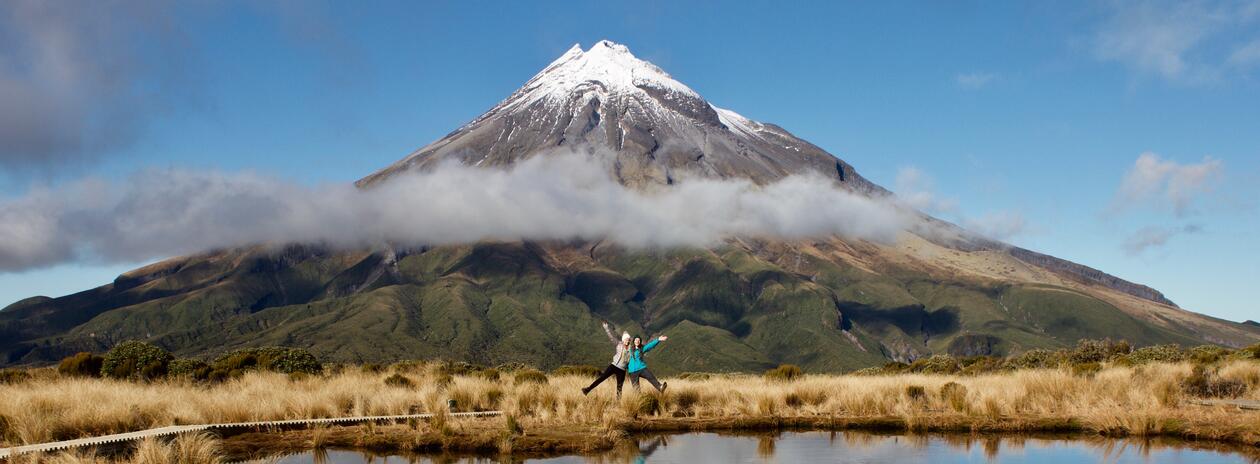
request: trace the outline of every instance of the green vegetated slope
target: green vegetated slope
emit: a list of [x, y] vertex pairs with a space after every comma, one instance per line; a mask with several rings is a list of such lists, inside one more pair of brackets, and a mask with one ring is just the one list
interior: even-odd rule
[[273, 345], [308, 348], [328, 361], [385, 362], [401, 359], [440, 358], [487, 364], [523, 362], [549, 368], [564, 364], [602, 365], [610, 359], [611, 347], [599, 323], [607, 321], [633, 334], [672, 336], [651, 358], [654, 369], [664, 374], [688, 371], [760, 371], [787, 362], [815, 371], [838, 372], [942, 352], [960, 355], [1003, 354], [1029, 349], [1071, 346], [1080, 338], [1122, 338], [1139, 345], [1206, 342], [1188, 333], [1137, 319], [1101, 300], [1066, 288], [1027, 284], [950, 281], [890, 265], [876, 273], [813, 254], [797, 253], [790, 261], [758, 247], [733, 245], [714, 250], [634, 251], [589, 244], [543, 244], [514, 242], [441, 247], [406, 252], [336, 253], [314, 247], [236, 250], [172, 260], [125, 274], [112, 284], [66, 297], [26, 299], [0, 311], [0, 360], [6, 364], [51, 362], [78, 351], [100, 351], [126, 338], [148, 340], [184, 356], [209, 356], [239, 347]]

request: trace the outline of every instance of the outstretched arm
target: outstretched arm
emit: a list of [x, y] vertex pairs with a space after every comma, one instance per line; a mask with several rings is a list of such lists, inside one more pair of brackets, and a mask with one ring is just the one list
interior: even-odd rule
[[660, 336], [659, 338], [650, 342], [643, 346], [642, 352], [645, 353], [653, 349], [662, 341], [666, 340], [668, 338], [665, 336]]
[[615, 335], [611, 328], [609, 323], [605, 322], [601, 322], [602, 326], [606, 333], [610, 341], [615, 345], [617, 345], [621, 343], [619, 339]]

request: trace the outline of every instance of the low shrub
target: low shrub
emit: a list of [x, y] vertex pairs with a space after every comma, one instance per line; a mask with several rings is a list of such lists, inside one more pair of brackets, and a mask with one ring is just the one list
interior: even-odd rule
[[1077, 347], [1067, 354], [1067, 361], [1072, 364], [1078, 364], [1099, 363], [1131, 353], [1132, 347], [1125, 341], [1114, 342], [1110, 339], [1096, 340], [1083, 339], [1078, 341]]
[[1155, 362], [1178, 362], [1187, 359], [1187, 353], [1178, 345], [1172, 344], [1145, 347], [1135, 350], [1126, 357], [1133, 365], [1138, 365]]
[[1004, 365], [1005, 368], [1012, 369], [1035, 369], [1054, 368], [1060, 365], [1064, 357], [1064, 353], [1042, 349], [1033, 349], [1007, 359]]
[[58, 372], [62, 375], [84, 377], [100, 377], [104, 358], [89, 352], [81, 352], [72, 356], [62, 359], [58, 366]]
[[923, 399], [926, 395], [926, 391], [923, 386], [915, 385], [908, 385], [905, 390], [906, 397], [913, 401], [917, 401]]
[[1102, 365], [1098, 362], [1087, 362], [1085, 363], [1072, 364], [1071, 369], [1074, 375], [1085, 377], [1090, 377], [1102, 370]]
[[992, 373], [1001, 369], [1002, 365], [1002, 359], [990, 356], [980, 356], [967, 359], [960, 361], [962, 368], [959, 373], [963, 375], [978, 375]]
[[691, 389], [682, 389], [668, 396], [670, 402], [673, 406], [677, 414], [685, 416], [692, 414], [694, 406], [699, 402], [700, 396], [698, 391]]
[[686, 372], [678, 375], [677, 377], [680, 379], [692, 380], [697, 381], [702, 381], [710, 379], [712, 375], [710, 373], [696, 372]]
[[775, 368], [768, 370], [763, 374], [766, 379], [778, 381], [792, 381], [802, 376], [803, 372], [801, 368], [795, 365], [789, 364], [783, 364]]
[[881, 366], [871, 367], [862, 369], [852, 372], [852, 375], [864, 376], [893, 375], [905, 372], [909, 366], [908, 364], [894, 361], [885, 364]]
[[161, 348], [146, 342], [132, 340], [123, 342], [113, 347], [103, 358], [101, 372], [104, 376], [121, 379], [135, 379], [150, 380], [166, 375], [168, 364], [175, 358], [170, 353]]
[[495, 367], [498, 370], [502, 372], [513, 372], [525, 370], [531, 370], [532, 368], [524, 363], [518, 362], [506, 362], [508, 363], [503, 363]]
[[543, 372], [536, 370], [531, 369], [527, 370], [521, 370], [514, 373], [514, 382], [517, 384], [524, 384], [529, 383], [544, 384], [548, 383], [548, 377]]
[[963, 412], [967, 409], [967, 397], [968, 391], [966, 387], [956, 382], [948, 382], [941, 387], [940, 395], [943, 401], [956, 411]]
[[374, 374], [378, 374], [382, 373], [386, 370], [382, 365], [375, 363], [365, 363], [360, 366], [361, 371], [365, 373]]
[[450, 386], [454, 382], [454, 378], [452, 375], [444, 373], [438, 373], [432, 376], [431, 376], [429, 380], [435, 388], [444, 389]]
[[930, 374], [950, 374], [957, 373], [960, 369], [959, 363], [951, 356], [942, 354], [938, 354], [925, 358], [921, 358], [911, 363], [907, 369], [911, 372]]
[[168, 376], [174, 378], [201, 381], [210, 380], [212, 368], [208, 363], [195, 359], [177, 359], [170, 362], [168, 369]]
[[494, 368], [488, 368], [477, 372], [477, 376], [489, 381], [495, 382], [499, 381], [501, 376], [499, 370]]
[[1218, 362], [1224, 359], [1232, 353], [1231, 350], [1215, 345], [1201, 345], [1193, 347], [1189, 350], [1188, 355], [1190, 359], [1197, 363], [1206, 364], [1210, 364]]
[[[254, 370], [264, 370], [287, 374], [291, 374], [300, 372], [312, 375], [322, 374], [323, 366], [314, 355], [305, 349], [277, 347], [261, 347], [241, 349], [222, 355], [215, 359], [211, 366], [213, 370], [211, 377], [236, 377], [246, 372]], [[379, 373], [382, 369], [379, 365], [373, 365]]]
[[1260, 342], [1238, 350], [1230, 356], [1235, 359], [1260, 360]]
[[587, 377], [591, 378], [596, 377], [601, 373], [601, 370], [593, 366], [587, 365], [565, 365], [557, 368], [552, 371], [552, 375], [563, 376], [570, 376]]
[[644, 394], [639, 396], [636, 413], [639, 415], [654, 415], [661, 411], [661, 404], [657, 395], [651, 394]]
[[389, 376], [384, 379], [384, 383], [389, 386], [401, 388], [411, 389], [415, 387], [415, 383], [408, 377], [401, 374], [396, 373]]
[[1191, 375], [1182, 381], [1182, 386], [1185, 393], [1191, 396], [1206, 398], [1235, 398], [1244, 394], [1248, 387], [1246, 383], [1240, 380], [1222, 378], [1214, 373], [1209, 373], [1207, 368], [1202, 365], [1196, 365], [1193, 369]]
[[17, 384], [25, 382], [32, 378], [31, 374], [21, 369], [0, 369], [0, 384]]

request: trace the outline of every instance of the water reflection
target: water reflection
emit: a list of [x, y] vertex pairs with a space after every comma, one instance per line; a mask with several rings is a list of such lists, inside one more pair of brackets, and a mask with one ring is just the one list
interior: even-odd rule
[[356, 451], [322, 450], [280, 458], [272, 462], [289, 464], [434, 463], [517, 463], [578, 464], [680, 463], [684, 464], [731, 463], [782, 463], [821, 462], [844, 463], [889, 462], [918, 462], [930, 460], [934, 464], [969, 463], [1097, 462], [1126, 463], [1174, 462], [1200, 464], [1231, 463], [1260, 463], [1260, 449], [1154, 439], [1134, 440], [1108, 439], [1099, 437], [964, 435], [908, 435], [845, 431], [841, 432], [787, 432], [775, 434], [744, 434], [700, 433], [638, 437], [625, 441], [612, 450], [597, 455], [530, 458], [505, 456], [435, 455], [401, 455], [385, 456]]

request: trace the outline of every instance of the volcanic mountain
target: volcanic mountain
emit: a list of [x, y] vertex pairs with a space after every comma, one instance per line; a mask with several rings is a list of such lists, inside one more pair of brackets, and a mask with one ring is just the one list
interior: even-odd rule
[[[637, 333], [672, 335], [668, 347], [657, 352], [654, 366], [661, 371], [751, 371], [790, 362], [814, 371], [841, 371], [937, 353], [979, 355], [1068, 346], [1083, 338], [1123, 338], [1141, 346], [1162, 343], [1244, 345], [1260, 340], [1260, 327], [1220, 320], [1181, 309], [1157, 291], [1075, 263], [990, 240], [917, 212], [918, 223], [891, 244], [837, 236], [805, 240], [733, 238], [708, 249], [634, 250], [603, 241], [483, 242], [452, 246], [395, 245], [347, 252], [310, 244], [261, 245], [170, 259], [120, 275], [113, 283], [61, 298], [32, 297], [0, 310], [0, 363], [45, 364], [80, 350], [102, 350], [125, 339], [145, 339], [185, 356], [207, 356], [244, 346], [279, 345], [308, 348], [331, 361], [385, 362], [398, 359], [441, 358], [488, 364], [523, 362], [544, 366], [606, 363], [609, 350], [600, 321]], [[601, 159], [610, 177], [628, 188], [654, 191], [693, 179], [742, 179], [762, 186], [798, 173], [826, 177], [839, 188], [876, 199], [893, 195], [862, 177], [847, 163], [775, 125], [757, 122], [715, 105], [621, 45], [602, 40], [586, 51], [576, 45], [503, 101], [461, 128], [356, 183], [369, 190], [404, 172], [429, 170], [450, 162], [493, 169], [509, 167], [533, 157], [573, 154]]]

